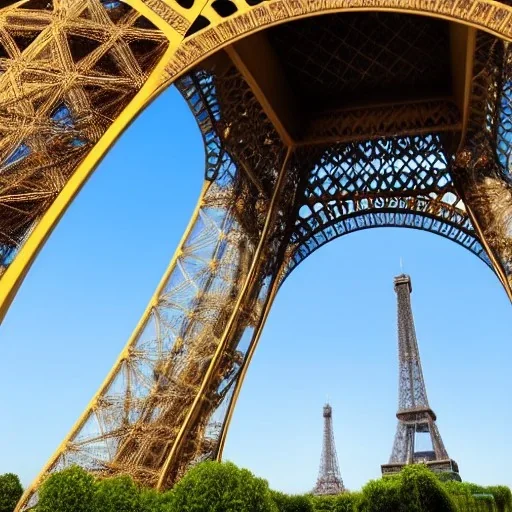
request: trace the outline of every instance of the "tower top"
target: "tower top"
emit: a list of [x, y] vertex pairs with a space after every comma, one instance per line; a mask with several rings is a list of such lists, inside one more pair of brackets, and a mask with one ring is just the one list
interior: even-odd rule
[[323, 417], [326, 418], [331, 418], [332, 416], [332, 407], [329, 405], [331, 404], [326, 403], [323, 408]]
[[412, 284], [411, 279], [409, 275], [403, 273], [399, 275], [394, 278], [394, 288], [396, 292], [398, 288], [398, 287], [402, 285], [408, 285], [409, 291], [411, 294], [412, 292]]

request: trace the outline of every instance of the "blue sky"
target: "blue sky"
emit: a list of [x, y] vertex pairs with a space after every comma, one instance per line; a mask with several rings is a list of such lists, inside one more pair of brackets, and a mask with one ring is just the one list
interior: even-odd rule
[[[438, 417], [438, 425], [450, 456], [459, 462], [462, 478], [484, 484], [504, 483], [512, 486], [510, 428], [512, 422], [510, 304], [497, 279], [479, 259], [456, 244], [431, 234], [409, 230], [384, 228], [356, 233], [334, 241], [313, 254], [294, 271], [278, 295], [246, 379], [235, 413], [224, 456], [268, 479], [272, 487], [289, 492], [304, 492], [313, 488], [318, 472], [322, 435], [322, 408], [327, 396], [332, 404], [337, 448], [344, 482], [353, 490], [378, 474], [390, 455], [396, 423], [397, 391], [396, 305], [393, 284], [401, 256], [413, 282], [413, 307], [430, 402]], [[199, 131], [181, 96], [173, 89], [163, 94], [132, 126], [109, 153], [55, 231], [30, 272], [0, 330], [0, 402], [3, 408], [0, 423], [0, 472], [16, 472], [27, 485], [65, 435], [100, 384], [130, 334], [165, 269], [192, 212], [201, 185], [204, 157]]]

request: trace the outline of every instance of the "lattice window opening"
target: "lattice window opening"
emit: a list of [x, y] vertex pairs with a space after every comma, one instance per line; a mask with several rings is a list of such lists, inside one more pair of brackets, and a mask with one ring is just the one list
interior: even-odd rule
[[[509, 178], [512, 178], [512, 79], [508, 79], [503, 83], [500, 104], [499, 120], [497, 138], [497, 156], [502, 169]], [[511, 71], [512, 76], [512, 63], [508, 64]]]
[[[185, 37], [187, 38], [197, 34], [197, 33], [210, 26], [212, 22], [218, 18], [223, 19], [229, 18], [245, 8], [245, 6], [253, 7], [267, 0], [209, 0], [209, 2], [203, 10], [201, 14], [197, 16], [187, 31]], [[194, 4], [194, 0], [175, 0], [178, 5], [183, 8], [189, 10]]]
[[[267, 117], [262, 113], [261, 108], [250, 88], [235, 68], [231, 67], [218, 76], [209, 70], [199, 69], [186, 76], [176, 84], [196, 118], [203, 135], [206, 151], [206, 180], [217, 180], [223, 162], [231, 160], [235, 165], [251, 175], [255, 176], [268, 195], [278, 175], [277, 161], [281, 158], [278, 153], [282, 148], [281, 141]], [[257, 197], [258, 191], [251, 192]], [[222, 150], [215, 154], [218, 149]]]
[[230, 159], [225, 157], [220, 139], [215, 129], [215, 123], [220, 120], [220, 108], [217, 101], [213, 77], [210, 73], [199, 71], [193, 74], [187, 75], [175, 83], [177, 88], [184, 98], [197, 121], [202, 134], [206, 153], [205, 178], [210, 181], [216, 181], [223, 168], [226, 172], [226, 163]]
[[439, 147], [439, 141], [432, 135], [424, 138], [382, 139], [375, 142], [365, 142], [328, 149], [311, 171], [306, 191], [306, 197], [319, 196], [341, 192], [347, 195], [351, 192], [359, 191], [416, 190], [425, 190], [435, 185], [437, 190], [451, 184], [446, 157]]

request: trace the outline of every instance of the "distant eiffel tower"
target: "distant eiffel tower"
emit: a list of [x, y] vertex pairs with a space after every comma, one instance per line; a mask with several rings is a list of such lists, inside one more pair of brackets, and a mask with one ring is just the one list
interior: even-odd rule
[[341, 476], [337, 456], [334, 439], [332, 421], [332, 409], [330, 405], [326, 404], [323, 409], [324, 425], [323, 444], [319, 474], [316, 485], [312, 492], [315, 495], [336, 495], [344, 492], [345, 490]]
[[[381, 466], [382, 475], [399, 472], [405, 464], [424, 463], [435, 472], [446, 472], [451, 473], [454, 479], [460, 480], [459, 472], [457, 463], [449, 458], [436, 424], [436, 416], [429, 404], [424, 380], [412, 313], [410, 295], [412, 291], [411, 279], [408, 275], [402, 274], [394, 279], [394, 287], [397, 295], [398, 309], [399, 378], [399, 408], [397, 413], [398, 423], [392, 454], [389, 463]], [[417, 434], [428, 434], [430, 447], [426, 450], [416, 451]]]

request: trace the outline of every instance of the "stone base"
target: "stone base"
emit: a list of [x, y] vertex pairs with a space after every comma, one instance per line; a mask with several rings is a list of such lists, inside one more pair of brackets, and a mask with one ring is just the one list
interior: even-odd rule
[[[451, 475], [453, 480], [462, 481], [459, 475], [459, 471], [457, 463], [450, 459], [446, 460], [434, 461], [429, 461], [424, 463], [429, 469], [435, 473], [446, 473]], [[399, 473], [403, 467], [404, 467], [408, 464], [385, 464], [381, 466], [381, 471], [383, 476], [386, 476]]]

